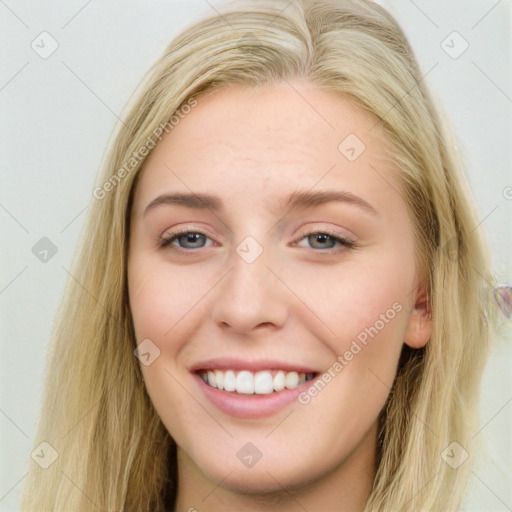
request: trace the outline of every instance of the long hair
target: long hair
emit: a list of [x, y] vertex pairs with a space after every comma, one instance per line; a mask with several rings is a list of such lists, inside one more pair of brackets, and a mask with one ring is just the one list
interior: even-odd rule
[[[222, 86], [261, 86], [302, 78], [316, 87], [339, 94], [373, 117], [383, 131], [414, 229], [417, 263], [426, 276], [433, 335], [424, 349], [403, 349], [392, 391], [379, 419], [377, 471], [365, 512], [396, 511], [457, 510], [463, 495], [473, 453], [471, 439], [476, 429], [479, 388], [492, 337], [493, 314], [488, 283], [492, 281], [487, 252], [451, 138], [426, 85], [406, 37], [391, 15], [369, 0], [327, 0], [267, 1], [255, 0], [233, 4], [185, 29], [168, 47], [143, 80], [130, 103], [106, 154], [54, 329], [47, 367], [41, 418], [34, 447], [47, 441], [59, 457], [45, 470], [32, 461], [21, 505], [23, 511], [162, 511], [173, 507], [177, 486], [176, 447], [149, 400], [134, 349], [136, 345], [128, 299], [126, 267], [130, 209], [134, 188], [146, 154], [191, 104], [203, 92]], [[447, 463], [446, 448], [452, 457], [454, 446], [458, 455], [465, 449], [471, 458], [457, 468]]]

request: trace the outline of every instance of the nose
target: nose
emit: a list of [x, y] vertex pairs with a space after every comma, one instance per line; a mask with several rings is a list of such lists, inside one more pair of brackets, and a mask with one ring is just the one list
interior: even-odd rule
[[249, 334], [265, 330], [273, 330], [281, 328], [285, 323], [289, 312], [290, 294], [285, 287], [276, 276], [271, 259], [265, 251], [254, 261], [250, 262], [243, 259], [238, 253], [234, 252], [231, 259], [231, 268], [217, 288], [213, 304], [212, 316], [213, 320], [221, 329], [239, 334]]

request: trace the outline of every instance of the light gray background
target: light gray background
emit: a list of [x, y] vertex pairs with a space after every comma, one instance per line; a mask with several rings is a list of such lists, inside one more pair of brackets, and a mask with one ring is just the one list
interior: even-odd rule
[[[0, 298], [1, 325], [0, 464], [0, 511], [16, 511], [27, 467], [39, 413], [42, 380], [49, 337], [77, 240], [91, 199], [94, 179], [109, 136], [131, 92], [174, 35], [200, 15], [214, 9], [219, 1], [70, 1], [48, 2], [0, 0], [0, 37], [1, 41], [0, 100], [2, 179], [0, 194], [1, 251]], [[512, 200], [505, 198], [504, 190], [512, 185], [511, 162], [512, 123], [511, 0], [382, 0], [403, 26], [417, 54], [428, 84], [441, 102], [458, 137], [467, 170], [467, 178], [492, 250], [495, 272], [503, 282], [512, 282], [510, 258], [512, 246]], [[466, 505], [468, 511], [512, 511], [511, 467], [512, 453], [512, 349], [510, 320], [495, 346], [484, 380], [481, 430], [477, 435], [482, 447]], [[455, 60], [440, 45], [455, 30], [470, 44], [467, 50]], [[30, 46], [45, 30], [58, 42], [58, 49], [44, 60]], [[40, 238], [47, 237], [59, 248], [57, 254], [44, 264], [31, 251]], [[463, 41], [452, 36], [447, 41], [456, 53]]]

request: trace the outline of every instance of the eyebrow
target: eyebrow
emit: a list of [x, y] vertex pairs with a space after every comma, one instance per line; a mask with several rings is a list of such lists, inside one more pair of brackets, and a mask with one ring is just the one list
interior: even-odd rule
[[330, 190], [314, 192], [309, 190], [300, 190], [292, 193], [288, 198], [284, 204], [284, 207], [291, 210], [296, 207], [301, 207], [305, 208], [319, 205], [330, 202], [338, 202], [350, 204], [356, 206], [362, 210], [373, 215], [378, 215], [377, 210], [369, 203], [359, 196], [347, 191], [336, 191]]
[[[369, 203], [362, 198], [350, 192], [329, 190], [323, 191], [300, 190], [292, 192], [282, 203], [281, 209], [285, 209], [290, 210], [297, 207], [304, 208], [316, 206], [330, 202], [339, 202], [353, 205], [364, 211], [373, 215], [378, 215], [377, 210]], [[224, 212], [224, 206], [220, 198], [209, 194], [195, 193], [174, 193], [172, 194], [162, 194], [151, 201], [144, 210], [143, 215], [146, 215], [149, 210], [161, 205], [175, 205], [195, 209], [208, 209], [214, 212]]]

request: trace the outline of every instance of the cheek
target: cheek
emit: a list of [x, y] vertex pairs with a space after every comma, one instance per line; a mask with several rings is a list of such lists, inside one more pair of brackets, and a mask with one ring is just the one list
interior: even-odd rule
[[[345, 424], [348, 429], [348, 423], [353, 423], [354, 431], [361, 425], [368, 424], [375, 419], [386, 400], [394, 379], [408, 321], [408, 305], [407, 301], [408, 285], [414, 269], [406, 262], [401, 266], [393, 263], [390, 257], [389, 262], [383, 259], [377, 264], [365, 263], [342, 266], [335, 272], [329, 267], [311, 269], [311, 276], [304, 267], [301, 273], [290, 271], [289, 279], [297, 294], [306, 297], [315, 317], [328, 326], [331, 336], [317, 336], [331, 354], [331, 363], [324, 373], [324, 382], [306, 392], [300, 401], [304, 405], [311, 404], [313, 409], [320, 415], [322, 410], [337, 411], [339, 417], [331, 425]], [[313, 330], [314, 320], [307, 328]]]
[[[178, 383], [183, 381], [183, 369], [178, 367], [177, 359], [182, 348], [193, 335], [197, 319], [206, 313], [200, 309], [203, 305], [201, 299], [212, 285], [207, 283], [211, 278], [198, 271], [194, 272], [185, 271], [150, 257], [134, 254], [128, 264], [129, 299], [137, 344], [149, 339], [159, 350], [158, 355], [146, 366], [141, 359], [141, 368], [146, 389], [155, 409], [171, 436], [177, 439], [186, 438], [187, 427], [175, 418], [172, 412], [179, 411], [187, 416], [197, 414], [188, 394], [183, 392], [183, 387]], [[153, 350], [152, 355], [158, 353]]]
[[130, 305], [137, 341], [147, 338], [151, 339], [162, 348], [164, 340], [176, 338], [177, 331], [183, 333], [183, 328], [191, 328], [190, 323], [194, 320], [201, 308], [201, 300], [211, 288], [214, 282], [208, 270], [202, 271], [197, 269], [193, 272], [152, 261], [145, 262], [134, 258], [128, 268]]
[[379, 345], [384, 345], [388, 342], [401, 344], [405, 333], [407, 322], [407, 295], [413, 272], [405, 261], [403, 266], [391, 262], [391, 257], [389, 263], [383, 259], [377, 263], [365, 261], [353, 261], [345, 265], [340, 265], [335, 268], [331, 266], [310, 265], [290, 266], [283, 275], [284, 279], [289, 287], [301, 299], [313, 315], [302, 315], [301, 321], [306, 322], [311, 319], [309, 327], [312, 331], [315, 324], [322, 324], [328, 328], [330, 336], [321, 335], [317, 330], [318, 339], [324, 339], [338, 355], [349, 349], [352, 341], [357, 339], [363, 346], [378, 345], [370, 342], [379, 340]]
[[349, 293], [343, 295], [337, 303], [338, 313], [335, 329], [338, 335], [336, 346], [336, 353], [343, 356], [348, 361], [359, 360], [368, 367], [382, 369], [393, 365], [402, 346], [407, 324], [406, 307], [401, 287], [394, 282], [375, 279], [367, 286], [361, 286]]
[[331, 363], [318, 380], [299, 396], [298, 412], [302, 415], [300, 423], [305, 425], [309, 418], [315, 418], [315, 431], [321, 432], [324, 439], [328, 440], [324, 447], [323, 457], [327, 460], [348, 456], [349, 451], [359, 442], [362, 435], [376, 425], [377, 419], [388, 398], [395, 377], [407, 321], [406, 307], [400, 302], [400, 294], [393, 282], [381, 283], [372, 294], [367, 288], [358, 289], [347, 286], [344, 291], [324, 297], [323, 313], [336, 335], [322, 340], [332, 355]]

